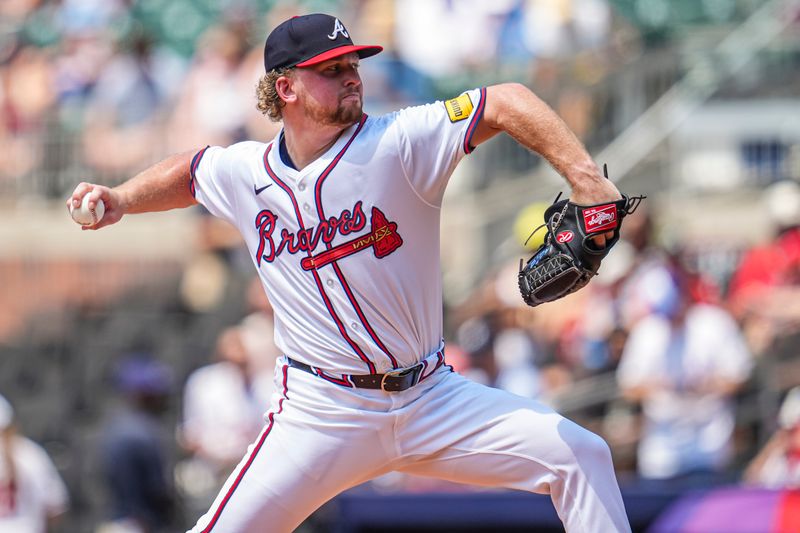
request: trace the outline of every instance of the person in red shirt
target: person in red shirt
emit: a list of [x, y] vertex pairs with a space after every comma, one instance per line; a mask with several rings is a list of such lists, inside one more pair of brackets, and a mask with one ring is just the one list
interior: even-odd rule
[[791, 181], [784, 181], [773, 185], [764, 193], [767, 207], [776, 227], [776, 237], [765, 245], [754, 247], [745, 254], [731, 281], [728, 292], [728, 299], [731, 310], [741, 323], [754, 353], [763, 355], [781, 338], [800, 332], [800, 185]]

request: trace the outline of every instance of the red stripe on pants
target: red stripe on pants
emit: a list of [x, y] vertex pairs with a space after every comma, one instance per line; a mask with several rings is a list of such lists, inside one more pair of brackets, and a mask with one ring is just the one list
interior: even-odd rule
[[283, 370], [283, 396], [279, 401], [277, 412], [270, 412], [268, 416], [269, 423], [250, 455], [247, 461], [239, 473], [236, 479], [229, 489], [211, 520], [202, 533], [209, 533], [217, 522], [223, 510], [226, 506], [250, 466], [253, 462], [264, 443], [272, 428], [274, 423], [274, 416], [282, 412], [283, 402], [286, 398], [288, 391], [288, 365], [284, 365]]

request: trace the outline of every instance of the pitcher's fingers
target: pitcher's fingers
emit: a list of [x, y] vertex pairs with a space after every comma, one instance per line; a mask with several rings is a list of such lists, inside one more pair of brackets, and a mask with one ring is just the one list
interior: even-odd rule
[[606, 244], [613, 239], [614, 235], [614, 231], [610, 231], [605, 233], [601, 235], [596, 235], [593, 239], [595, 245], [599, 248], [605, 248]]
[[89, 194], [88, 207], [91, 209], [95, 209], [100, 200], [104, 200], [105, 206], [108, 209], [108, 198], [107, 189], [103, 187], [99, 187], [95, 186]]
[[67, 201], [67, 205], [68, 209], [71, 206], [75, 208], [80, 207], [82, 199], [85, 194], [93, 189], [93, 185], [86, 182], [81, 182], [75, 189], [72, 194]]

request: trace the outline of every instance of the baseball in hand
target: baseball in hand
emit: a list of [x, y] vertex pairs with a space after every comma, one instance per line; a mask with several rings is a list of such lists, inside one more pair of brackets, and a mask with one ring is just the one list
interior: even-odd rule
[[102, 218], [105, 211], [105, 207], [102, 200], [98, 200], [94, 209], [90, 209], [88, 205], [90, 194], [87, 194], [83, 196], [81, 204], [78, 208], [74, 208], [70, 203], [70, 214], [75, 222], [83, 226], [90, 226], [98, 223]]

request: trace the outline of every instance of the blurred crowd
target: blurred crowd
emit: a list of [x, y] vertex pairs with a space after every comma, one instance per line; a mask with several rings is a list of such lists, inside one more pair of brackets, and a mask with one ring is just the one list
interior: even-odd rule
[[278, 128], [255, 110], [255, 86], [263, 71], [263, 40], [270, 27], [298, 12], [328, 11], [340, 15], [357, 41], [382, 44], [386, 51], [363, 65], [368, 113], [380, 113], [406, 105], [446, 97], [483, 84], [507, 80], [535, 83], [541, 96], [551, 101], [580, 136], [592, 130], [593, 112], [584, 87], [598, 82], [621, 55], [637, 53], [626, 31], [612, 31], [612, 12], [606, 0], [358, 0], [235, 0], [230, 2], [174, 0], [10, 0], [0, 3], [0, 194], [11, 198], [21, 193], [58, 197], [75, 182], [90, 176], [95, 181], [114, 183], [167, 154], [210, 144], [226, 145], [245, 139], [269, 140]]
[[[269, 139], [278, 128], [255, 110], [254, 88], [262, 70], [263, 37], [277, 22], [299, 12], [326, 11], [340, 14], [357, 41], [384, 44], [386, 52], [363, 64], [368, 112], [375, 113], [447, 96], [477, 85], [507, 80], [530, 82], [582, 138], [593, 130], [597, 117], [586, 88], [608, 74], [616, 55], [636, 53], [636, 33], [622, 28], [605, 0], [199, 0], [7, 0], [0, 3], [0, 197], [30, 192], [58, 198], [82, 178], [113, 184], [164, 155], [209, 144], [227, 145], [243, 139]], [[704, 486], [730, 482], [769, 487], [800, 487], [800, 185], [784, 178], [764, 192], [765, 212], [772, 214], [773, 237], [753, 247], [739, 250], [730, 269], [712, 274], [698, 267], [698, 250], [664, 244], [653, 203], [647, 202], [625, 222], [621, 239], [589, 287], [563, 300], [532, 309], [521, 303], [516, 284], [518, 260], [540, 244], [541, 233], [518, 247], [518, 257], [488, 274], [468, 297], [446, 309], [446, 362], [471, 379], [549, 404], [603, 436], [611, 445], [622, 481]], [[178, 530], [207, 509], [224, 480], [259, 433], [274, 390], [273, 371], [278, 352], [273, 343], [271, 309], [255, 279], [246, 292], [246, 310], [219, 333], [205, 364], [180, 377], [154, 353], [126, 353], [114, 370], [114, 385], [119, 398], [95, 440], [99, 479], [109, 500], [98, 533], [125, 533]], [[12, 406], [0, 397], [0, 531], [42, 531], [69, 507], [68, 491], [44, 449], [18, 431]], [[239, 267], [238, 238], [204, 218], [200, 221], [201, 247], [181, 281], [187, 307], [200, 314], [213, 309], [225, 288], [222, 278]], [[441, 485], [411, 477], [391, 475], [372, 483], [377, 490], [421, 490]]]

